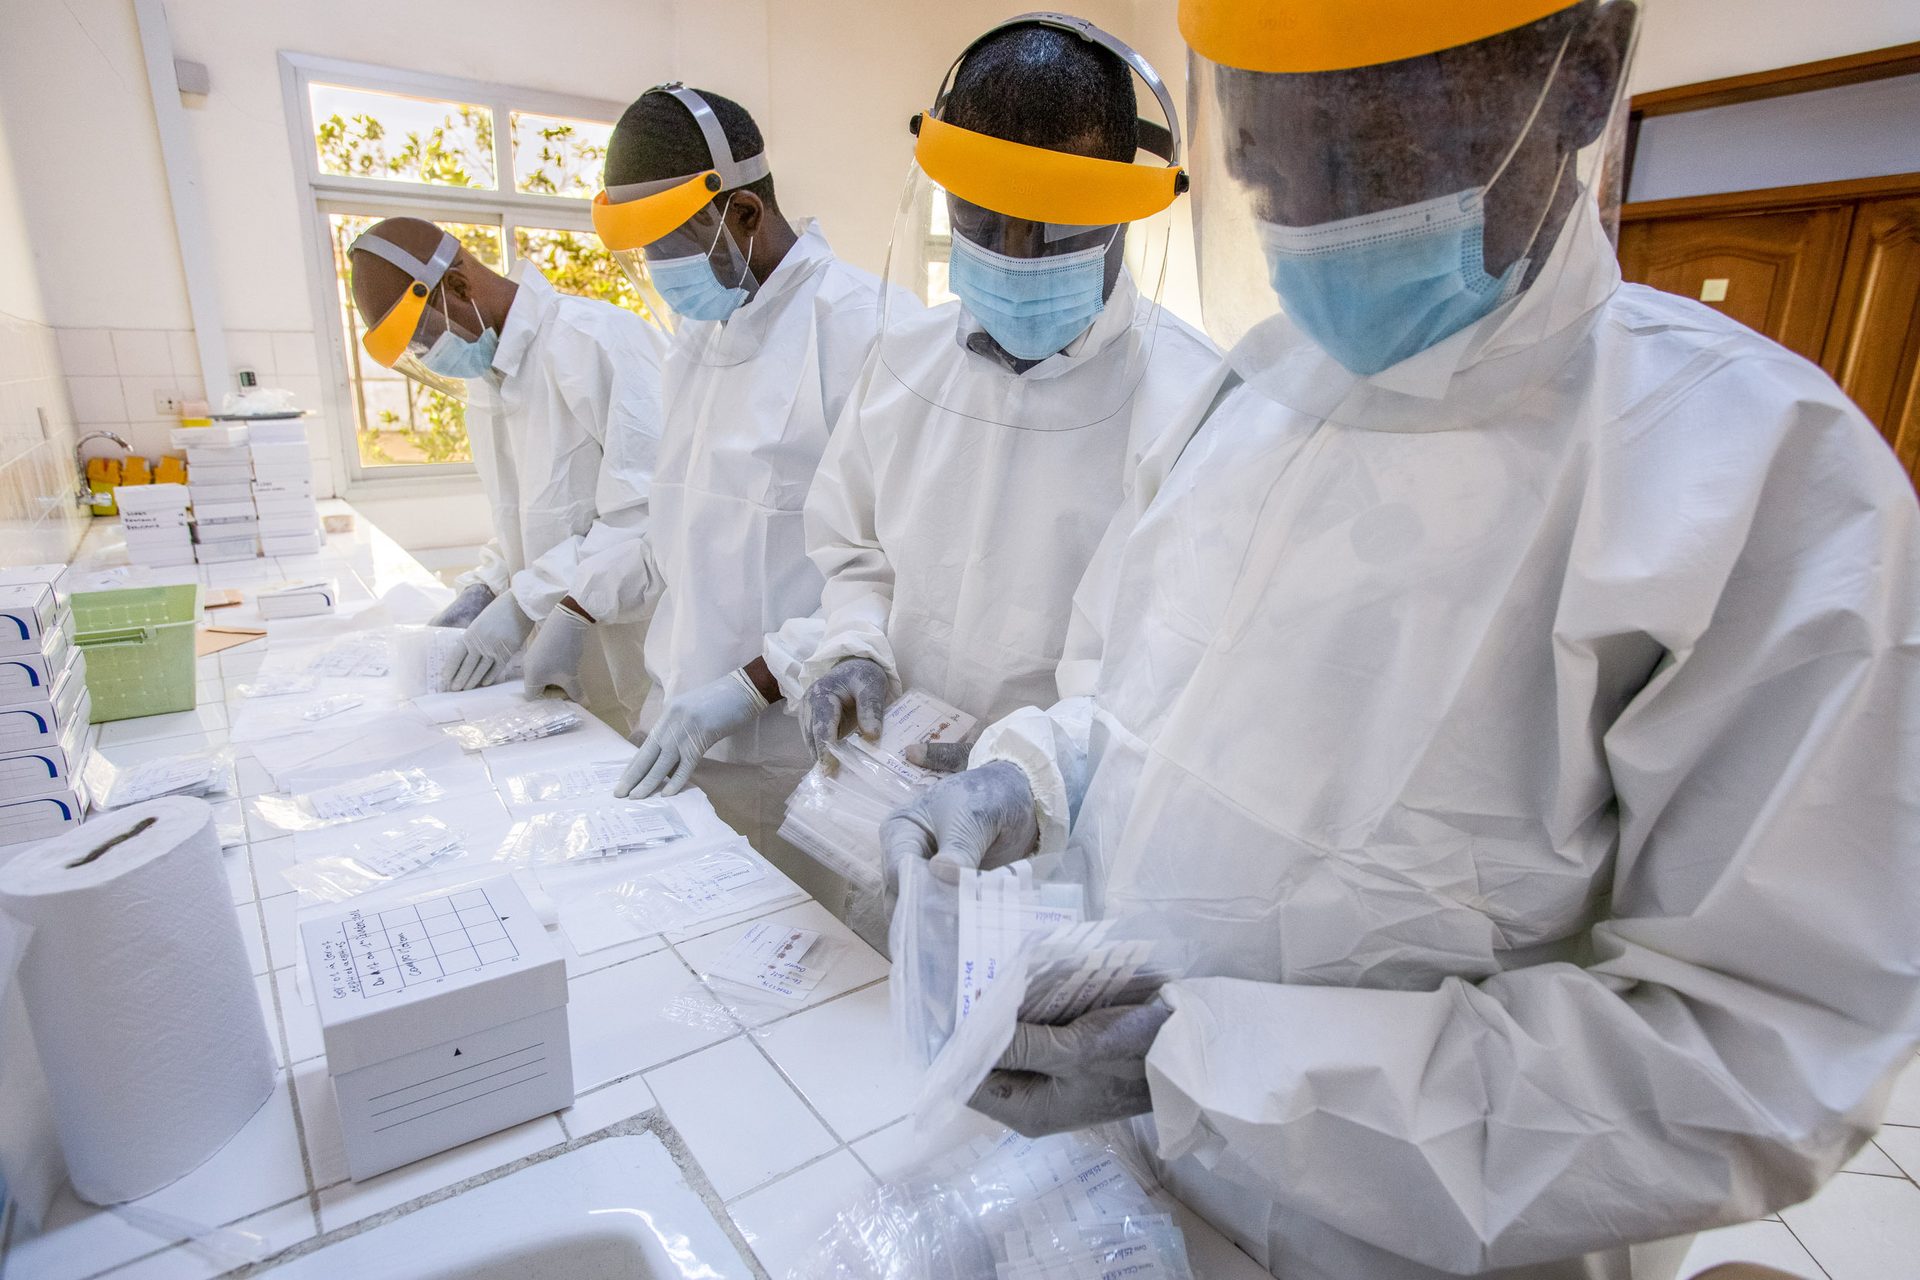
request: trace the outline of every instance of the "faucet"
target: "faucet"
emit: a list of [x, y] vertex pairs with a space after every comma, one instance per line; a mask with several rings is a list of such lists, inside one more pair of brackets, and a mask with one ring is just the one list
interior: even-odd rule
[[130, 455], [133, 451], [131, 444], [123, 437], [110, 431], [98, 430], [79, 437], [75, 443], [75, 456], [78, 473], [77, 501], [81, 507], [92, 506], [92, 494], [86, 471], [86, 460], [82, 450], [84, 445], [93, 439], [102, 438], [108, 439], [120, 446], [124, 453]]

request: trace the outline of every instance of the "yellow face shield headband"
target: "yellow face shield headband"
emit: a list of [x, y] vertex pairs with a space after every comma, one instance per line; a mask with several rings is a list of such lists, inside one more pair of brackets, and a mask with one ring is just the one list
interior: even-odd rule
[[1010, 217], [1039, 222], [1079, 225], [1106, 225], [1137, 221], [1165, 210], [1186, 187], [1186, 174], [1177, 166], [1159, 167], [1087, 157], [1017, 143], [970, 131], [924, 114], [915, 118], [916, 160], [927, 176], [946, 190], [975, 205]]
[[380, 319], [369, 327], [362, 339], [364, 350], [382, 367], [392, 369], [406, 352], [417, 331], [432, 289], [437, 286], [458, 253], [459, 243], [450, 235], [444, 234], [432, 257], [424, 263], [406, 251], [369, 231], [357, 238], [349, 252], [367, 252], [392, 264], [413, 278], [399, 298]]
[[640, 250], [678, 229], [706, 207], [721, 189], [721, 179], [715, 171], [710, 170], [678, 182], [665, 190], [615, 203], [604, 189], [594, 197], [591, 210], [594, 229], [611, 252]]
[[1180, 0], [1177, 25], [1192, 51], [1218, 65], [1261, 73], [1312, 73], [1372, 66], [1451, 49], [1525, 26], [1575, 6], [1576, 0], [1313, 0]]

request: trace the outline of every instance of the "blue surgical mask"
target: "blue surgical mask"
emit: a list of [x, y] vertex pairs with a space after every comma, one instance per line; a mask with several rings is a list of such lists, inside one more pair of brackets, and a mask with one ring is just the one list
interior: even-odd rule
[[1427, 349], [1485, 316], [1512, 294], [1526, 263], [1518, 260], [1498, 276], [1487, 274], [1483, 264], [1485, 188], [1476, 188], [1416, 204], [1313, 226], [1293, 227], [1264, 222], [1257, 226], [1272, 285], [1292, 322], [1351, 372], [1373, 375]]
[[978, 246], [956, 231], [952, 236], [948, 284], [974, 318], [1007, 353], [1021, 360], [1042, 360], [1058, 352], [1087, 330], [1105, 306], [1107, 246], [1099, 246], [1051, 257], [1023, 258], [1009, 256]]
[[744, 288], [729, 288], [723, 285], [714, 272], [709, 256], [703, 253], [665, 260], [648, 259], [647, 265], [648, 277], [674, 312], [685, 318], [698, 321], [723, 321], [748, 300], [748, 291]]
[[447, 378], [460, 379], [479, 378], [491, 370], [499, 342], [499, 335], [493, 328], [485, 326], [476, 304], [473, 303], [476, 317], [482, 324], [481, 336], [476, 340], [464, 339], [447, 327], [420, 358], [420, 362], [428, 371]]

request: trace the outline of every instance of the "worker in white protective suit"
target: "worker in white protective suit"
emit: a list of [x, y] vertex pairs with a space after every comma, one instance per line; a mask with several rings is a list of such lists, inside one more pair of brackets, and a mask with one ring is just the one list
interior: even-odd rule
[[775, 838], [787, 797], [810, 761], [793, 720], [768, 708], [780, 693], [759, 655], [765, 633], [818, 607], [821, 576], [805, 556], [801, 509], [832, 424], [846, 402], [878, 331], [879, 281], [837, 260], [816, 224], [789, 225], [778, 208], [761, 133], [746, 110], [720, 95], [675, 84], [649, 90], [624, 114], [609, 143], [605, 190], [594, 202], [595, 227], [625, 269], [663, 296], [678, 318], [666, 365], [666, 427], [655, 479], [646, 589], [659, 595], [646, 643], [646, 666], [655, 684], [641, 721], [648, 734], [616, 790], [619, 795], [673, 794], [692, 781], [703, 789], [723, 819], [807, 888], [834, 892], [807, 860]]
[[1204, 316], [1241, 380], [1188, 441], [1165, 444], [1081, 588], [1075, 620], [1100, 658], [1092, 680], [1049, 710], [1022, 709], [982, 735], [972, 765], [888, 822], [889, 854], [969, 863], [1064, 851], [1110, 915], [1159, 922], [1195, 946], [1198, 967], [1151, 1005], [1066, 1027], [1023, 1026], [973, 1105], [1032, 1132], [1147, 1113], [1136, 1128], [1180, 1196], [1287, 1280], [1673, 1277], [1692, 1231], [1754, 1218], [1808, 1197], [1864, 1143], [1920, 1031], [1920, 550], [1914, 494], [1881, 438], [1820, 370], [1702, 305], [1622, 283], [1592, 197], [1600, 139], [1623, 86], [1639, 8], [1627, 0], [1409, 7], [1380, 0], [1182, 0], [1180, 23], [1193, 52], [1194, 193]]
[[[826, 578], [821, 611], [769, 636], [766, 657], [818, 758], [830, 763], [829, 744], [856, 728], [877, 735], [884, 705], [908, 687], [934, 695], [985, 723], [1030, 703], [1052, 703], [1075, 588], [1121, 500], [1126, 479], [1159, 435], [1189, 432], [1225, 366], [1211, 341], [1156, 305], [1175, 202], [1187, 179], [1179, 166], [1177, 112], [1157, 73], [1138, 53], [1090, 23], [1057, 15], [1028, 15], [997, 25], [966, 48], [915, 127], [916, 157], [889, 259], [898, 298], [924, 273], [925, 209], [940, 201], [952, 231], [946, 276], [958, 300], [889, 318], [855, 399], [834, 432], [807, 502], [808, 552]], [[926, 747], [934, 767], [964, 768], [967, 743]], [[873, 939], [885, 937], [884, 913], [849, 904], [850, 917]], [[1165, 126], [1139, 116], [1134, 76], [1149, 86]]]
[[464, 627], [463, 649], [449, 682], [455, 690], [497, 681], [543, 619], [527, 660], [529, 695], [555, 686], [616, 725], [633, 725], [648, 687], [639, 651], [644, 626], [615, 624], [610, 609], [618, 589], [598, 563], [608, 546], [625, 546], [644, 536], [662, 421], [660, 382], [666, 335], [642, 316], [605, 302], [559, 293], [524, 259], [508, 278], [493, 271], [450, 235], [423, 219], [395, 218], [376, 223], [350, 249], [355, 303], [368, 328], [362, 342], [371, 358], [445, 394], [466, 398], [465, 422], [474, 462], [490, 505], [493, 533], [453, 603], [432, 620], [433, 625]]

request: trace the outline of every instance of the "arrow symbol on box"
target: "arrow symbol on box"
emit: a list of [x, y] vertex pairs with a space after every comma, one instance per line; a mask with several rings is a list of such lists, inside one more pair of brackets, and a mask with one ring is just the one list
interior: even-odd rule
[[456, 1048], [453, 1056], [462, 1056], [462, 1049]]

